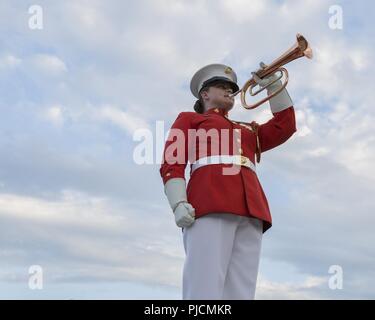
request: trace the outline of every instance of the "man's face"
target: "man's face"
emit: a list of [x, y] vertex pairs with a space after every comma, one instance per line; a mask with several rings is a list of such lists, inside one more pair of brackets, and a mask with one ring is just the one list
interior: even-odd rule
[[203, 91], [201, 94], [204, 100], [205, 100], [205, 104], [212, 107], [216, 107], [225, 109], [229, 111], [233, 107], [234, 103], [234, 97], [229, 97], [229, 95], [234, 92], [233, 91], [230, 84], [223, 82], [224, 83], [219, 83], [209, 87], [207, 91]]

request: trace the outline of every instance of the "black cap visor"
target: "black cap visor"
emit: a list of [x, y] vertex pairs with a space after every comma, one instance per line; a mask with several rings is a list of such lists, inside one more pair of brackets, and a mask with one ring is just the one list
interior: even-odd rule
[[198, 92], [201, 92], [204, 88], [208, 87], [213, 86], [219, 83], [226, 83], [230, 84], [233, 91], [233, 92], [237, 92], [239, 89], [238, 85], [234, 82], [224, 77], [217, 76], [206, 80], [202, 85], [202, 89]]

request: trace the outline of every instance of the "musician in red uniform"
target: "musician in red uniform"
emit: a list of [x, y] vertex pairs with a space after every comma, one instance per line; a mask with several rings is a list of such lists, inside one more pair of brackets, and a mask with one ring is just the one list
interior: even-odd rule
[[[296, 130], [294, 107], [286, 88], [270, 100], [270, 105], [273, 116], [268, 122], [260, 125], [254, 122], [249, 123], [230, 120], [228, 113], [233, 107], [234, 99], [230, 94], [238, 90], [236, 73], [229, 67], [221, 64], [211, 64], [197, 71], [191, 80], [190, 87], [193, 94], [198, 99], [194, 107], [195, 112], [181, 112], [173, 124], [165, 146], [160, 172], [164, 185], [164, 190], [175, 217], [175, 223], [183, 230], [183, 240], [186, 256], [183, 273], [183, 299], [254, 299], [263, 233], [271, 227], [272, 219], [267, 200], [256, 173], [256, 163], [259, 163], [261, 154], [283, 143], [291, 137]], [[263, 80], [254, 75], [256, 81], [262, 87], [267, 86], [267, 93], [271, 94], [280, 88], [281, 84], [279, 80], [268, 86], [277, 77], [274, 73]], [[190, 161], [190, 177], [187, 187], [185, 179], [185, 168]]]

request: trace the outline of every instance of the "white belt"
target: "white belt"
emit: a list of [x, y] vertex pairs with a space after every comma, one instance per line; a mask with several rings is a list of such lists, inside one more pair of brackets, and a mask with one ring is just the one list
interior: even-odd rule
[[192, 164], [192, 169], [191, 173], [192, 173], [197, 169], [203, 166], [213, 164], [234, 164], [244, 166], [254, 171], [255, 173], [256, 169], [255, 165], [249, 158], [239, 155], [213, 155], [215, 156], [204, 157], [199, 159], [193, 163]]

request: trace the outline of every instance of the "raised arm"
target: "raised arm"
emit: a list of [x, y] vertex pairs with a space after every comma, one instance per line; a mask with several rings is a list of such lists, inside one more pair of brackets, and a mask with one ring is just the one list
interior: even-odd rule
[[264, 152], [280, 145], [289, 139], [297, 129], [296, 128], [295, 116], [294, 107], [290, 106], [283, 110], [277, 112], [273, 112], [273, 117], [267, 122], [263, 124], [259, 125], [258, 134], [261, 152]]
[[[293, 103], [285, 87], [281, 92], [269, 100], [269, 102], [273, 117], [267, 122], [258, 126], [258, 135], [261, 152], [264, 152], [278, 146], [286, 141], [297, 131]], [[276, 76], [272, 75], [267, 78], [261, 79], [256, 76], [256, 74], [253, 74], [255, 81], [262, 87], [266, 86], [274, 80]], [[282, 85], [281, 81], [279, 80], [267, 87], [267, 93], [270, 95], [278, 90]], [[263, 62], [260, 67], [264, 67]]]

